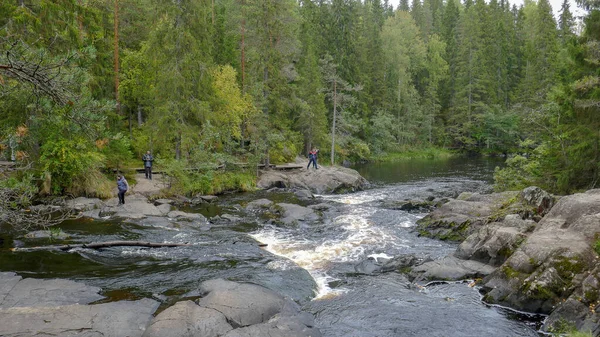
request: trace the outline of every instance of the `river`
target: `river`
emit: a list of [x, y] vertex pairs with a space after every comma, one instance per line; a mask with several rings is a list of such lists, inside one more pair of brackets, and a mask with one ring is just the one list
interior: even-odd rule
[[[371, 164], [354, 167], [374, 185], [368, 190], [352, 194], [319, 196], [315, 201], [304, 201], [287, 192], [259, 192], [221, 196], [217, 204], [209, 204], [186, 210], [203, 213], [211, 221], [202, 224], [174, 222], [164, 218], [150, 218], [134, 221], [94, 221], [87, 219], [66, 222], [59, 227], [70, 236], [66, 240], [45, 240], [17, 237], [8, 230], [0, 234], [0, 271], [13, 271], [24, 277], [73, 279], [102, 288], [107, 301], [152, 297], [161, 301], [163, 309], [182, 299], [198, 298], [197, 288], [200, 282], [214, 278], [257, 283], [289, 296], [315, 315], [317, 325], [326, 337], [449, 336], [538, 336], [536, 330], [542, 317], [515, 312], [483, 303], [477, 289], [466, 282], [411, 285], [402, 274], [388, 273], [373, 276], [357, 273], [355, 266], [369, 257], [377, 259], [409, 254], [438, 258], [452, 253], [457, 245], [419, 237], [411, 229], [423, 215], [386, 208], [384, 202], [395, 200], [455, 197], [462, 191], [489, 192], [494, 167], [502, 162], [488, 158], [454, 159], [443, 160], [414, 160], [391, 164]], [[250, 212], [244, 207], [248, 202], [260, 198], [303, 205], [322, 203], [330, 206], [318, 221], [290, 226], [277, 225], [264, 214]], [[11, 253], [8, 248], [17, 245], [31, 245], [100, 241], [135, 240], [185, 242], [194, 244], [187, 247], [153, 249], [120, 247], [100, 250], [80, 249], [64, 253], [45, 252]], [[257, 241], [268, 244], [266, 248], [258, 248]]]

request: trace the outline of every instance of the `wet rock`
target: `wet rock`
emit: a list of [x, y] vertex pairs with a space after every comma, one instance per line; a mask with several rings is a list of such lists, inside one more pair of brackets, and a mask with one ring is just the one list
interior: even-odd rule
[[216, 201], [217, 199], [218, 201], [218, 197], [213, 195], [198, 195], [200, 196], [196, 196], [196, 197], [201, 199], [207, 202], [211, 203]]
[[223, 214], [219, 217], [229, 222], [235, 223], [240, 221], [243, 219], [239, 217], [234, 215], [228, 214]]
[[249, 202], [246, 207], [247, 210], [267, 209], [273, 205], [274, 203], [271, 201], [267, 199], [260, 199]]
[[[12, 273], [0, 273], [0, 294], [5, 293], [5, 295], [0, 297], [0, 308], [29, 307], [42, 307], [57, 306], [75, 304], [86, 304], [105, 298], [99, 294], [100, 288], [85, 285], [85, 284], [68, 280], [56, 279], [36, 279], [30, 278], [22, 279]], [[3, 283], [7, 284], [6, 288]]]
[[393, 271], [403, 273], [409, 272], [413, 267], [420, 265], [426, 262], [433, 261], [430, 257], [419, 257], [413, 254], [407, 254], [398, 256], [397, 256], [389, 260], [384, 263], [381, 269], [382, 272], [388, 272]]
[[294, 204], [280, 203], [274, 207], [282, 214], [282, 218], [277, 221], [287, 225], [291, 225], [296, 224], [300, 221], [311, 221], [318, 220], [319, 216], [315, 213], [313, 209]]
[[367, 259], [354, 266], [354, 268], [357, 273], [371, 275], [378, 273], [381, 271], [381, 264], [378, 263], [376, 259], [372, 257], [368, 257]]
[[10, 324], [0, 324], [0, 336], [20, 337], [43, 336], [53, 336], [72, 337], [77, 336], [94, 337], [98, 336], [109, 337], [141, 337], [159, 303], [149, 299], [143, 299], [138, 301], [125, 301], [93, 305], [74, 305], [35, 307], [16, 307], [0, 309], [0, 322], [10, 322]]
[[448, 256], [442, 259], [423, 263], [413, 268], [409, 274], [410, 277], [417, 280], [460, 280], [483, 277], [493, 272], [495, 268], [479, 262], [470, 260], [462, 260], [452, 256]]
[[302, 190], [298, 190], [293, 193], [299, 198], [302, 199], [313, 199], [314, 197], [314, 196], [309, 190], [303, 189]]
[[329, 204], [325, 203], [320, 203], [318, 204], [306, 206], [309, 208], [318, 211], [322, 211], [335, 210], [335, 207]]
[[271, 170], [267, 171], [263, 171], [257, 185], [259, 188], [268, 189], [275, 187], [280, 188], [291, 188], [306, 189], [318, 194], [329, 193], [342, 193], [364, 189], [368, 183], [357, 171], [347, 168], [337, 166], [333, 167], [322, 166], [317, 170], [307, 170], [287, 171], [289, 172]]
[[382, 205], [383, 209], [384, 208], [395, 210], [402, 210], [411, 213], [422, 213], [429, 212], [433, 210], [435, 206], [433, 199], [430, 201], [408, 200], [398, 201], [385, 201]]
[[154, 318], [144, 333], [142, 337], [179, 337], [190, 336], [217, 337], [222, 336], [233, 329], [231, 325], [227, 323], [227, 319], [223, 314], [216, 310], [198, 306], [198, 305], [191, 301], [179, 302], [162, 312]]
[[167, 217], [175, 219], [176, 218], [183, 218], [187, 219], [194, 220], [206, 221], [206, 216], [205, 218], [202, 214], [196, 213], [188, 213], [180, 211], [172, 211], [167, 214]]

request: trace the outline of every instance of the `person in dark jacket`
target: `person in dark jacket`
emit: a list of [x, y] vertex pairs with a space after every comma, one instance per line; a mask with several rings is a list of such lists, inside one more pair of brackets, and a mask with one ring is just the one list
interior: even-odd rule
[[147, 151], [147, 153], [143, 155], [142, 159], [144, 163], [145, 175], [146, 179], [148, 179], [152, 180], [152, 168], [153, 156], [152, 156], [150, 151]]
[[318, 169], [317, 160], [317, 155], [319, 150], [315, 148], [314, 148], [308, 153], [309, 162], [307, 166], [307, 168], [308, 170], [312, 162], [314, 168], [317, 169]]
[[118, 195], [119, 201], [119, 205], [125, 204], [125, 200], [124, 197], [129, 187], [128, 183], [124, 176], [118, 174], [117, 179]]

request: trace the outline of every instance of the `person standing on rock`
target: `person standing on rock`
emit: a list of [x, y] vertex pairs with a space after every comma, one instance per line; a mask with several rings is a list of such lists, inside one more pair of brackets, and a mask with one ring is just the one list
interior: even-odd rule
[[150, 151], [147, 151], [147, 153], [143, 155], [142, 159], [144, 163], [145, 175], [146, 179], [148, 179], [152, 180], [152, 168], [153, 156], [152, 156]]
[[124, 176], [120, 175], [117, 175], [117, 183], [118, 191], [119, 205], [125, 204], [125, 200], [124, 198], [125, 194], [128, 190], [129, 186], [127, 181]]
[[317, 169], [318, 169], [317, 160], [317, 155], [319, 150], [315, 148], [314, 148], [308, 153], [309, 162], [307, 166], [307, 169], [309, 169], [312, 162], [314, 168]]

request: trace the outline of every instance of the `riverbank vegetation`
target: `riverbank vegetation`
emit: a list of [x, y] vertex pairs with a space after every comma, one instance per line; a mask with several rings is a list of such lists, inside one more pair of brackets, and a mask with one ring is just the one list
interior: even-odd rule
[[[391, 160], [416, 155], [410, 149], [448, 148], [471, 153], [522, 155], [511, 159], [507, 168], [498, 172], [499, 188], [511, 188], [534, 183], [552, 191], [565, 192], [597, 186], [600, 175], [599, 60], [600, 13], [597, 1], [578, 0], [587, 13], [579, 23], [566, 0], [555, 18], [548, 0], [530, 1], [519, 7], [502, 0], [447, 0], [402, 1], [395, 9], [387, 1], [239, 0], [190, 1], [134, 0], [13, 0], [0, 4], [0, 151], [6, 160], [16, 160], [33, 178], [34, 186], [49, 194], [103, 193], [114, 169], [141, 165], [141, 155], [150, 149], [159, 160], [180, 162], [180, 167], [195, 168], [202, 165], [220, 168], [229, 161], [239, 163], [239, 178], [225, 178], [221, 188], [251, 186], [243, 165], [288, 162], [315, 146], [321, 149], [319, 161]], [[176, 183], [187, 193], [221, 191], [212, 178], [222, 174], [212, 170], [182, 175]], [[438, 150], [424, 150], [425, 156], [438, 156]]]

